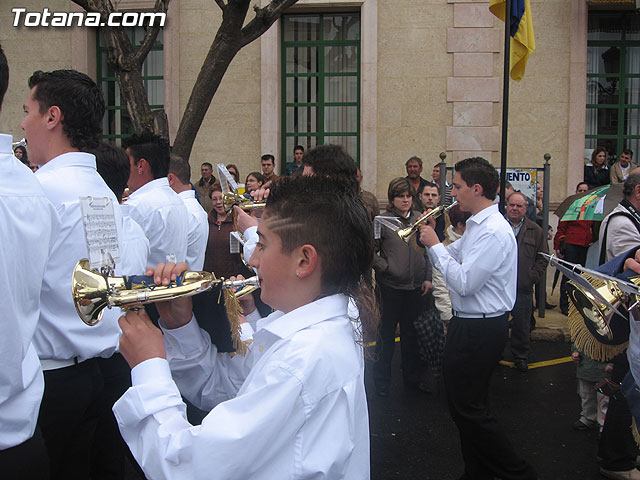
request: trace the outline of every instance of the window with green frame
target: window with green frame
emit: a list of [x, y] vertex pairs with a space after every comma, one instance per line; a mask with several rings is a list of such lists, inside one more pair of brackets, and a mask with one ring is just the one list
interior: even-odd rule
[[360, 151], [360, 13], [300, 14], [283, 16], [282, 29], [282, 165], [293, 161], [293, 147], [301, 144], [306, 150], [322, 144], [341, 144], [359, 165]]
[[[107, 59], [107, 48], [102, 31], [98, 30], [97, 39], [97, 81], [102, 90], [106, 107], [106, 113], [103, 119], [103, 138], [117, 145], [121, 145], [121, 139], [130, 136], [133, 132], [130, 118], [123, 99], [120, 94], [120, 89], [114, 72]], [[147, 56], [142, 68], [142, 79], [152, 111], [164, 108], [164, 56], [162, 38], [162, 30], [160, 30], [156, 42]], [[145, 32], [143, 27], [125, 27], [133, 46], [137, 49], [144, 36]]]
[[610, 13], [590, 12], [588, 27], [587, 75], [586, 136], [585, 148], [592, 149], [602, 146], [607, 150], [611, 162], [615, 161], [624, 148], [631, 149], [634, 153], [634, 160], [638, 162], [640, 146], [640, 15], [633, 13]]

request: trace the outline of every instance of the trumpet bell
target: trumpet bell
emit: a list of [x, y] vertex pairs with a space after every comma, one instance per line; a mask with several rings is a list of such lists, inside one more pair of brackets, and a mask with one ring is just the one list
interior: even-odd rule
[[88, 260], [82, 259], [75, 266], [72, 278], [72, 291], [74, 303], [77, 312], [84, 323], [90, 326], [96, 325], [101, 319], [103, 314], [104, 308], [109, 306], [108, 297], [108, 284], [105, 278], [101, 275], [90, 270]]
[[[628, 341], [630, 329], [628, 319], [612, 311], [596, 299], [592, 294], [577, 287], [571, 282], [567, 282], [567, 295], [582, 318], [584, 325], [591, 335], [599, 342], [606, 345], [623, 345]], [[628, 313], [623, 301], [624, 295], [615, 285], [603, 285], [596, 290], [623, 314]]]

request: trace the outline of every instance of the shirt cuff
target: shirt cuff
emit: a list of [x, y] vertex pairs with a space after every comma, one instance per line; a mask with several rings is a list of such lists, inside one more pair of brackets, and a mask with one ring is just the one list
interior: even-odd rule
[[131, 371], [132, 386], [136, 386], [148, 383], [152, 383], [163, 380], [172, 381], [169, 365], [166, 359], [157, 357], [146, 360], [135, 366]]
[[173, 329], [167, 329], [160, 321], [160, 325], [164, 335], [164, 340], [168, 356], [172, 358], [180, 356], [187, 358], [195, 351], [200, 351], [206, 348], [205, 341], [203, 338], [203, 334], [193, 314], [191, 320], [186, 324], [181, 327]]
[[442, 264], [440, 261], [440, 257], [448, 254], [446, 247], [442, 243], [438, 243], [432, 247], [427, 250], [433, 266], [442, 272], [442, 267], [441, 269]]

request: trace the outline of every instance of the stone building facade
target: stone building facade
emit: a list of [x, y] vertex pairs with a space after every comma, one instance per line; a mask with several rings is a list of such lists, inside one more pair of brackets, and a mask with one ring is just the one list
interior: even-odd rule
[[[364, 175], [364, 187], [385, 200], [388, 181], [404, 174], [404, 161], [415, 155], [424, 159], [427, 179], [441, 152], [446, 151], [448, 166], [465, 157], [480, 155], [499, 165], [502, 87], [502, 40], [504, 24], [490, 14], [487, 0], [302, 0], [262, 37], [242, 50], [234, 59], [216, 95], [197, 138], [191, 158], [195, 180], [201, 162], [238, 164], [242, 176], [258, 168], [261, 153], [274, 153], [281, 169], [293, 143], [305, 138], [308, 146], [326, 137], [350, 143]], [[508, 148], [508, 162], [511, 167], [542, 167], [544, 153], [551, 153], [551, 201], [555, 204], [564, 198], [582, 178], [585, 148], [595, 142], [588, 123], [588, 45], [590, 20], [602, 12], [598, 1], [572, 0], [531, 0], [537, 49], [528, 62], [526, 75], [520, 83], [511, 82]], [[12, 27], [13, 13], [6, 7], [0, 10], [0, 39], [9, 59], [12, 79], [0, 120], [0, 130], [21, 138], [22, 103], [28, 94], [27, 79], [35, 69], [77, 68], [100, 80], [107, 78], [96, 29]], [[151, 82], [155, 80], [155, 101], [166, 109], [173, 138], [202, 62], [220, 21], [220, 11], [211, 0], [172, 0]], [[315, 104], [297, 107], [301, 98], [285, 99], [290, 60], [285, 37], [286, 22], [354, 14], [360, 25], [356, 46], [329, 43], [321, 48], [356, 48], [358, 62], [351, 79], [305, 73], [290, 78], [318, 97], [319, 84], [336, 87], [325, 87], [325, 95], [344, 95], [339, 106]], [[29, 1], [29, 10], [73, 11], [78, 9], [69, 0]], [[634, 1], [606, 2], [607, 12], [636, 17]], [[120, 0], [119, 9], [149, 8], [153, 0]], [[633, 105], [618, 116], [624, 122], [637, 124]], [[114, 110], [104, 129], [116, 128], [123, 110]], [[628, 57], [635, 54], [635, 30], [628, 35]], [[290, 119], [303, 134], [288, 139]], [[621, 149], [634, 127], [629, 127], [616, 148]], [[632, 73], [627, 79], [630, 93], [636, 89]], [[332, 124], [337, 125], [342, 137], [331, 136]], [[295, 33], [291, 46], [300, 45]]]

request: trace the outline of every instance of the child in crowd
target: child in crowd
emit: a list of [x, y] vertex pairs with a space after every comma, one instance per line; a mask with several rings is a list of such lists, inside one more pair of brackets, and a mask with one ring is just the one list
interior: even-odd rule
[[573, 423], [574, 430], [587, 430], [599, 425], [599, 431], [602, 431], [609, 398], [595, 389], [596, 385], [605, 378], [609, 378], [613, 365], [595, 360], [577, 349], [572, 342], [572, 357], [577, 366], [576, 373], [578, 384], [577, 392], [581, 400], [581, 414], [579, 419]]
[[[158, 304], [164, 336], [142, 313], [129, 312], [119, 320], [123, 331], [119, 348], [132, 368], [132, 386], [113, 408], [122, 434], [147, 476], [154, 479], [298, 479], [311, 478], [369, 479], [369, 438], [362, 344], [374, 337], [378, 318], [373, 293], [361, 279], [371, 266], [374, 251], [372, 227], [364, 207], [351, 186], [334, 178], [308, 177], [287, 177], [273, 184], [258, 231], [259, 242], [249, 262], [259, 275], [262, 300], [277, 310], [264, 319], [259, 319], [246, 355], [219, 354], [192, 317], [190, 297]], [[167, 285], [188, 266], [167, 264], [147, 271], [157, 284]], [[200, 408], [212, 409], [199, 427], [187, 423], [181, 393]], [[347, 317], [349, 298], [354, 298], [360, 314], [360, 320]], [[253, 333], [247, 323], [243, 325], [245, 333]], [[246, 311], [248, 319], [257, 313]]]

